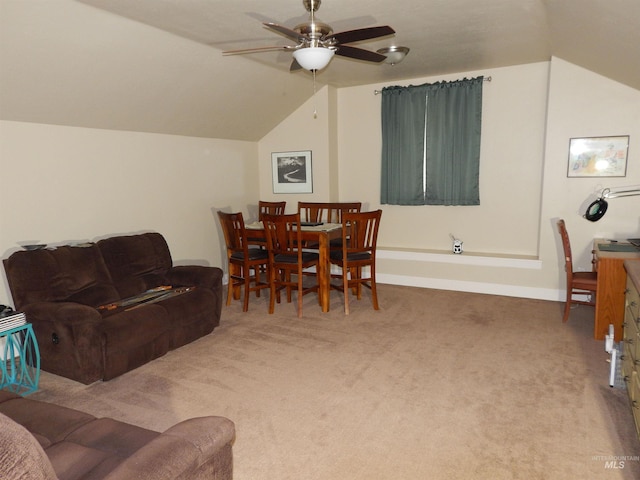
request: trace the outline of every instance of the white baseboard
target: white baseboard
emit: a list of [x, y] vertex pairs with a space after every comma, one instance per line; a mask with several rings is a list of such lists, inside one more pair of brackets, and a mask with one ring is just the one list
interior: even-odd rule
[[535, 257], [531, 256], [473, 253], [453, 254], [452, 252], [436, 251], [426, 251], [384, 248], [377, 249], [377, 259], [402, 260], [415, 262], [444, 263], [505, 268], [531, 269], [540, 270], [542, 267], [542, 261]]
[[377, 273], [377, 282], [380, 283], [446, 290], [452, 290], [476, 293], [545, 300], [556, 301], [564, 301], [566, 293], [555, 289], [548, 289], [511, 285], [453, 280], [436, 278], [416, 277], [388, 274]]
[[[534, 256], [474, 253], [466, 252], [462, 254], [442, 251], [415, 250], [380, 247], [377, 252], [377, 259], [383, 259], [430, 263], [444, 263], [495, 268], [508, 268], [534, 270], [542, 270], [542, 261]], [[514, 285], [477, 282], [436, 278], [408, 276], [393, 274], [386, 274], [377, 272], [377, 281], [381, 283], [447, 290], [453, 290], [477, 293], [546, 300], [557, 301], [564, 301], [566, 293], [558, 290]]]
[[[521, 286], [437, 278], [419, 277], [391, 274], [385, 274], [377, 271], [377, 283], [436, 289], [527, 298], [564, 302], [567, 292], [554, 289], [549, 289]], [[507, 268], [541, 269], [542, 261], [533, 258], [483, 255], [466, 253], [459, 255], [448, 253], [423, 252], [406, 250], [378, 249], [377, 259], [386, 259], [405, 260], [423, 262], [463, 264]], [[228, 285], [228, 273], [224, 273], [223, 284]], [[332, 273], [340, 273], [339, 267], [332, 268]]]

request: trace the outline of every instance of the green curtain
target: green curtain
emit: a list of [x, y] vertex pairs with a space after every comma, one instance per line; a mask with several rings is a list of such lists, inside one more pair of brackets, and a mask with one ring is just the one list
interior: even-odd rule
[[382, 90], [382, 150], [381, 203], [405, 205], [479, 205], [479, 166], [482, 110], [482, 94], [483, 76], [473, 79], [405, 87], [387, 87]]
[[387, 87], [382, 90], [382, 177], [381, 204], [418, 205], [424, 205], [423, 169], [424, 147], [424, 133], [426, 118], [426, 90], [421, 87]]

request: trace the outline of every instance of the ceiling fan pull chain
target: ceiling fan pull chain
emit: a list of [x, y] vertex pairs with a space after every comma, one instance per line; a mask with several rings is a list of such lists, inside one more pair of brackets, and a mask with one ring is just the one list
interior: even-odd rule
[[313, 91], [314, 105], [314, 109], [313, 118], [316, 119], [317, 117], [316, 98], [316, 70], [312, 70], [313, 78]]

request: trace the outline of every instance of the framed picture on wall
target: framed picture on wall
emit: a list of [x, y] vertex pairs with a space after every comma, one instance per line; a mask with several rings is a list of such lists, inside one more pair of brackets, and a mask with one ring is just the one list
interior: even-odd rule
[[312, 170], [312, 158], [311, 151], [292, 151], [290, 152], [282, 152], [272, 153], [272, 169], [273, 193], [313, 193]]
[[568, 169], [567, 177], [626, 177], [627, 158], [629, 142], [629, 136], [610, 136], [608, 137], [596, 137], [574, 138], [570, 139]]

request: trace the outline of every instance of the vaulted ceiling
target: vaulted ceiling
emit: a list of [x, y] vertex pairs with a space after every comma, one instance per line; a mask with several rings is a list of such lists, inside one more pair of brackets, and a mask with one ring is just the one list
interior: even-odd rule
[[[291, 52], [270, 52], [224, 57], [221, 51], [293, 43], [265, 28], [261, 22], [272, 22], [292, 28], [309, 18], [301, 0], [0, 0], [0, 118], [7, 120], [256, 141], [262, 137], [313, 94], [313, 78], [309, 71], [290, 72]], [[488, 71], [492, 68], [546, 61], [555, 56], [640, 90], [640, 1], [634, 0], [437, 0], [323, 0], [316, 16], [337, 31], [389, 24], [397, 34], [355, 45], [370, 50], [401, 44], [412, 49], [403, 62], [393, 66], [352, 60], [337, 56], [316, 76], [317, 88], [327, 84], [339, 87], [373, 84], [391, 84], [400, 80], [468, 71]]]

